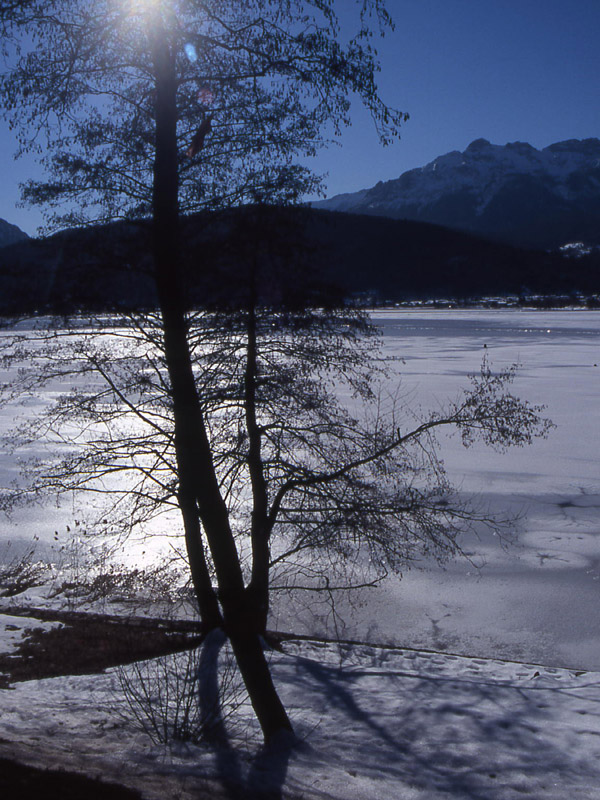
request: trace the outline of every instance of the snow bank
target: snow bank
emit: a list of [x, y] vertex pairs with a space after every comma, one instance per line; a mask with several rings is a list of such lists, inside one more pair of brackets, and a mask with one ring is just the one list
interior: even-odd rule
[[547, 800], [596, 800], [600, 783], [600, 674], [405, 650], [293, 641], [271, 657], [274, 675], [301, 741], [296, 747], [267, 753], [257, 747], [250, 723], [237, 726], [228, 747], [155, 746], [121, 716], [124, 706], [117, 673], [113, 670], [101, 675], [51, 679], [20, 684], [1, 694], [0, 755], [14, 754], [33, 763], [74, 768], [140, 788], [148, 799], [169, 797], [197, 798], [209, 787], [213, 797], [222, 778], [243, 787], [249, 798], [254, 788], [283, 790], [283, 796], [343, 800], [511, 800], [525, 796]]

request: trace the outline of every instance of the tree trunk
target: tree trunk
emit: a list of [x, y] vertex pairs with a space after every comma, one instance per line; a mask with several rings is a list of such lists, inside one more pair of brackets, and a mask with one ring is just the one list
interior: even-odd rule
[[194, 377], [181, 284], [178, 232], [179, 214], [178, 204], [177, 117], [174, 57], [161, 26], [156, 24], [153, 46], [156, 87], [155, 113], [156, 117], [156, 149], [153, 192], [153, 242], [156, 285], [162, 317], [165, 358], [171, 385], [175, 434], [174, 438], [184, 519], [191, 568], [212, 619], [214, 612], [213, 592], [201, 539], [190, 519], [195, 504], [207, 538], [216, 572], [225, 631], [230, 638], [241, 673], [266, 741], [282, 729], [291, 731], [291, 724], [272, 681], [258, 633], [247, 625], [247, 605], [244, 582], [234, 537], [230, 527], [228, 509], [221, 495]]
[[279, 734], [285, 731], [292, 732], [293, 728], [273, 682], [268, 663], [265, 657], [261, 637], [254, 631], [248, 631], [229, 634], [234, 654], [251, 701], [254, 711], [259, 722], [266, 742], [275, 740]]
[[204, 550], [197, 506], [195, 497], [188, 487], [185, 491], [180, 483], [180, 489], [178, 495], [178, 501], [184, 524], [186, 547], [195, 594], [201, 619], [205, 630], [210, 631], [218, 628], [222, 628], [224, 623], [218, 602], [216, 593], [213, 588]]
[[[153, 45], [156, 73], [156, 147], [153, 189], [153, 250], [156, 282], [163, 319], [167, 367], [170, 375], [181, 371], [186, 361], [169, 342], [174, 338], [186, 340], [185, 318], [179, 309], [181, 292], [178, 282], [179, 276], [173, 268], [179, 261], [179, 229], [177, 148], [176, 141], [176, 87], [171, 52], [166, 42], [160, 39], [161, 31], [159, 25]], [[209, 629], [222, 625], [222, 618], [212, 585], [203, 546], [194, 489], [187, 470], [182, 469], [178, 441], [185, 437], [180, 413], [175, 412], [175, 445], [179, 470], [179, 489], [178, 498], [184, 524], [187, 551], [193, 583], [203, 624]], [[173, 397], [174, 408], [182, 403]]]
[[247, 337], [244, 400], [249, 447], [248, 462], [252, 491], [253, 505], [251, 521], [252, 567], [251, 580], [247, 590], [247, 602], [252, 614], [250, 623], [259, 634], [265, 635], [269, 610], [269, 579], [270, 555], [268, 525], [268, 496], [262, 457], [262, 435], [257, 416], [257, 397], [258, 363], [256, 306], [257, 301], [255, 268], [251, 275], [250, 295], [246, 315], [246, 331]]

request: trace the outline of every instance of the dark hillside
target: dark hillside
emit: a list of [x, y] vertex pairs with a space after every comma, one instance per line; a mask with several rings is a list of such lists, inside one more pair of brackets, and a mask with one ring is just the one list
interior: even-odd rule
[[600, 289], [600, 260], [597, 256], [578, 259], [569, 259], [560, 254], [519, 248], [498, 243], [431, 224], [322, 211], [311, 223], [311, 237], [324, 247], [320, 256], [333, 277], [351, 292], [374, 291], [383, 299], [396, 300], [449, 297], [463, 298], [526, 293], [552, 294], [576, 292], [593, 293]]
[[[242, 303], [251, 271], [259, 287], [259, 296], [264, 302], [289, 304], [340, 300], [338, 296], [368, 293], [382, 301], [451, 297], [459, 299], [491, 295], [598, 293], [600, 289], [600, 257], [596, 254], [571, 259], [559, 254], [512, 247], [431, 224], [311, 209], [248, 208], [219, 215], [193, 216], [184, 221], [182, 233], [190, 305]], [[0, 250], [0, 313], [10, 313], [141, 308], [155, 305], [151, 275], [148, 226], [120, 223], [111, 226], [67, 231], [42, 240], [28, 240]]]

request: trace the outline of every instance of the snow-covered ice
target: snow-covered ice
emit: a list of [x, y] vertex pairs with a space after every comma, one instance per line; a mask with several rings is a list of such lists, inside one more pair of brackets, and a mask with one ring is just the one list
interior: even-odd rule
[[8, 613], [2, 613], [0, 616], [0, 654], [4, 654], [15, 655], [16, 648], [27, 638], [29, 632], [34, 629], [42, 631], [47, 631], [57, 627], [61, 627], [63, 623], [55, 621], [42, 621], [33, 617], [13, 616]]
[[[401, 392], [410, 407], [437, 408], [468, 384], [468, 375], [478, 372], [484, 354], [496, 370], [517, 363], [521, 364], [514, 387], [515, 394], [543, 405], [556, 426], [546, 440], [536, 440], [531, 446], [498, 454], [478, 444], [465, 450], [458, 437], [440, 439], [441, 451], [449, 476], [465, 496], [498, 516], [519, 518], [507, 531], [518, 535], [517, 542], [506, 548], [484, 528], [461, 542], [474, 563], [459, 558], [441, 568], [425, 561], [402, 576], [390, 578], [381, 588], [367, 591], [356, 606], [344, 610], [343, 634], [349, 638], [430, 648], [463, 654], [506, 658], [580, 669], [600, 669], [600, 468], [600, 313], [587, 311], [461, 310], [394, 309], [374, 312], [374, 319], [383, 332], [384, 354], [404, 360], [397, 365]], [[305, 631], [319, 629], [313, 617], [306, 616]]]
[[[474, 563], [459, 559], [442, 568], [427, 562], [367, 593], [354, 608], [344, 610], [342, 633], [348, 638], [438, 649], [468, 655], [509, 658], [579, 669], [600, 669], [600, 615], [598, 611], [600, 584], [600, 470], [597, 463], [600, 444], [600, 313], [591, 311], [463, 310], [392, 309], [375, 312], [374, 319], [383, 332], [384, 354], [400, 358], [390, 389], [398, 384], [409, 405], [436, 408], [468, 383], [468, 375], [478, 372], [484, 354], [498, 370], [515, 362], [522, 364], [514, 387], [517, 393], [533, 402], [547, 404], [547, 414], [557, 424], [547, 440], [536, 440], [532, 446], [498, 455], [478, 445], [465, 451], [457, 437], [441, 440], [442, 453], [450, 477], [463, 493], [500, 516], [519, 515], [517, 544], [505, 549], [484, 530], [462, 542]], [[23, 537], [23, 547], [28, 546], [34, 534], [51, 547], [56, 529], [61, 533], [77, 514], [72, 508], [47, 506], [28, 509], [0, 527], [0, 542]], [[273, 619], [273, 626], [300, 632], [324, 633], [324, 622], [309, 613], [301, 623], [282, 614]], [[7, 459], [0, 460], [0, 469], [9, 470]]]

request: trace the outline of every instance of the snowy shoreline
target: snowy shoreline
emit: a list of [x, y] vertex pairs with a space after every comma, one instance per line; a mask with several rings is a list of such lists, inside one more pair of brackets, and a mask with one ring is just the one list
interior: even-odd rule
[[192, 800], [209, 791], [219, 798], [224, 779], [227, 798], [235, 785], [248, 799], [267, 789], [282, 798], [303, 796], [308, 800], [446, 800], [513, 800], [526, 794], [546, 800], [596, 800], [600, 778], [600, 673], [568, 670], [367, 645], [327, 643], [297, 639], [284, 642], [283, 652], [272, 652], [271, 663], [275, 679], [294, 722], [301, 744], [285, 752], [266, 754], [259, 745], [249, 711], [242, 709], [227, 746], [154, 745], [126, 718], [121, 686], [116, 668], [97, 674], [26, 681], [1, 692], [0, 754], [32, 765], [67, 769], [117, 782], [140, 791], [145, 800], [162, 800], [166, 796]]

